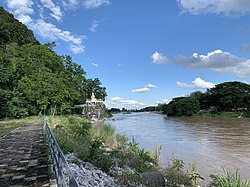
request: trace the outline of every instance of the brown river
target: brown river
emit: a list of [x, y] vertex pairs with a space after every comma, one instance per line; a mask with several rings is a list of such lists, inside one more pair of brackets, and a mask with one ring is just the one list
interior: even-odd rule
[[183, 160], [187, 165], [195, 161], [199, 173], [207, 179], [202, 183], [205, 184], [209, 181], [209, 174], [213, 174], [224, 173], [224, 171], [234, 172], [239, 169], [241, 175], [245, 178], [250, 178], [250, 119], [233, 119], [211, 118], [169, 118], [163, 115], [151, 113], [134, 113], [130, 114], [116, 114], [109, 120], [106, 121], [113, 124], [117, 133], [124, 134], [131, 139], [134, 138], [139, 143], [140, 147], [147, 149], [154, 150], [159, 143], [162, 147], [161, 156], [161, 162], [163, 166], [167, 164], [168, 160], [174, 155]]

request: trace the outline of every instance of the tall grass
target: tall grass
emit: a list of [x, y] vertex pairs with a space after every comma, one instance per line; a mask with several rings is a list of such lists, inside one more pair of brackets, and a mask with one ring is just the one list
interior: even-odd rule
[[226, 172], [226, 175], [210, 175], [211, 180], [212, 178], [211, 186], [214, 187], [250, 187], [250, 180], [243, 180], [240, 175], [239, 171], [237, 171], [234, 173]]

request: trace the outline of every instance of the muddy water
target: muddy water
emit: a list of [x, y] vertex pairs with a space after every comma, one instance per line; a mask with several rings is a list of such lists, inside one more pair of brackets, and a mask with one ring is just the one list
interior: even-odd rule
[[158, 143], [162, 145], [161, 161], [162, 165], [166, 165], [168, 160], [170, 159], [173, 154], [184, 160], [187, 163], [196, 162], [199, 173], [208, 179], [209, 174], [214, 173], [223, 173], [223, 170], [232, 171], [240, 170], [241, 174], [245, 177], [250, 178], [250, 119], [217, 119], [211, 118], [201, 119], [187, 118], [177, 119], [169, 118], [159, 114], [145, 113], [133, 113], [131, 114], [117, 114], [107, 121], [114, 125], [118, 133], [127, 135], [130, 138], [134, 137], [142, 148], [154, 150]]

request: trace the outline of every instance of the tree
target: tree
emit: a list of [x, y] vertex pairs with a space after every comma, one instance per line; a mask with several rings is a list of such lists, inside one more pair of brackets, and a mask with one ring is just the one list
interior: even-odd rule
[[168, 104], [164, 107], [164, 111], [163, 112], [169, 116], [191, 116], [196, 113], [200, 110], [200, 105], [198, 99], [194, 97], [191, 97], [187, 96], [189, 97], [181, 97], [175, 98]]
[[18, 20], [14, 19], [14, 16], [6, 11], [5, 11], [3, 7], [0, 7], [0, 49], [5, 49], [6, 45], [6, 44], [15, 43], [20, 46], [28, 43], [37, 44], [35, 45], [39, 44], [39, 43], [34, 36], [32, 31], [30, 30], [24, 25], [20, 22]]
[[73, 62], [71, 56], [60, 56], [53, 51], [55, 44], [54, 42], [42, 45], [36, 40], [32, 32], [24, 25], [14, 18], [12, 14], [10, 14], [0, 7], [0, 118], [9, 117], [19, 118], [25, 116], [38, 114], [40, 112], [48, 112], [50, 110], [56, 111], [62, 113], [70, 113], [76, 104], [83, 103], [86, 101], [86, 97], [90, 98], [92, 92], [96, 94], [96, 98], [103, 99], [107, 96], [105, 87], [103, 87], [99, 79], [86, 79], [85, 75], [86, 73], [81, 66]]
[[99, 79], [97, 78], [93, 79], [87, 79], [84, 85], [85, 95], [86, 93], [86, 98], [90, 99], [92, 94], [93, 93], [94, 93], [96, 98], [98, 99], [102, 99], [105, 100], [106, 95], [107, 97], [106, 88], [101, 86], [102, 85]]
[[250, 91], [250, 85], [245, 83], [235, 81], [233, 82], [227, 82], [216, 85], [214, 88], [208, 89], [206, 95], [206, 100], [210, 102], [206, 104], [208, 105], [217, 107], [219, 111], [232, 111], [234, 108], [235, 110], [239, 107], [244, 107], [248, 108], [250, 107], [249, 103]]

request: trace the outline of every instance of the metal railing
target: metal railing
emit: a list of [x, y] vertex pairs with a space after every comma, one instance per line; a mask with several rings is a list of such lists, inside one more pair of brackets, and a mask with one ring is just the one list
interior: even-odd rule
[[50, 153], [51, 158], [53, 167], [52, 168], [54, 174], [57, 182], [57, 186], [60, 187], [79, 187], [79, 185], [73, 175], [69, 167], [64, 155], [59, 146], [48, 124], [47, 119], [45, 119], [44, 125], [44, 129], [45, 135], [46, 135]]

